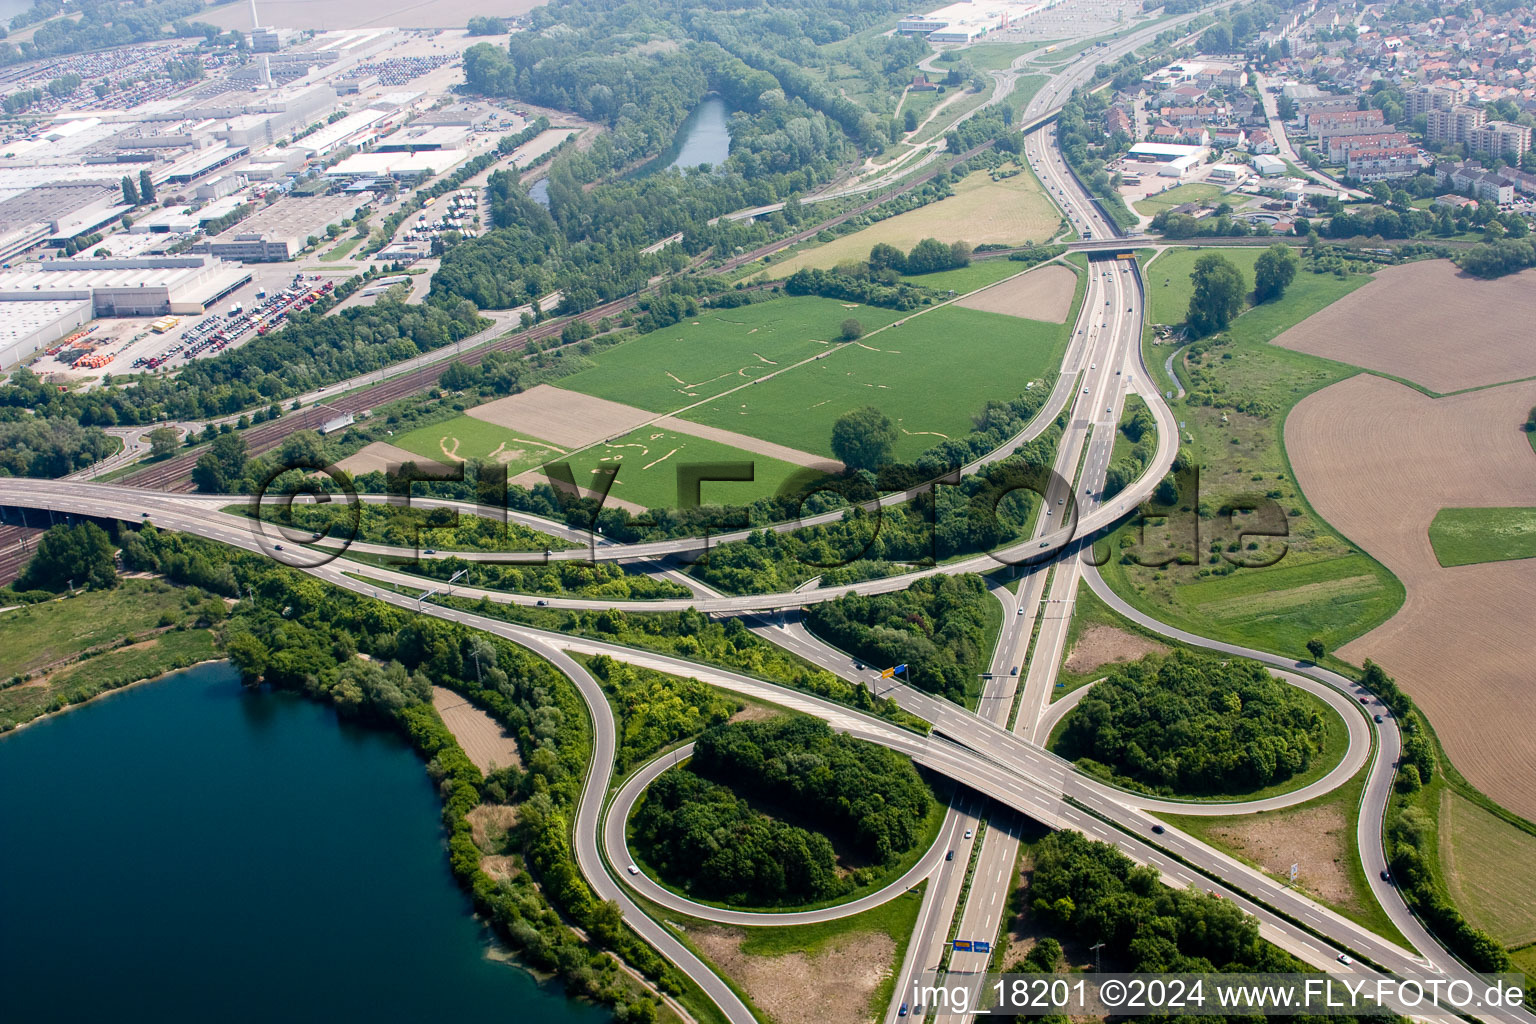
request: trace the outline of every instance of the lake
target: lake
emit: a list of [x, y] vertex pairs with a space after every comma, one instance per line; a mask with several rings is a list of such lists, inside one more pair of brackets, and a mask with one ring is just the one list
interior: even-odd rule
[[706, 164], [717, 167], [727, 159], [731, 142], [727, 107], [720, 97], [710, 96], [690, 113], [669, 150], [648, 163], [636, 173], [643, 175], [666, 169], [684, 170]]
[[[692, 111], [680, 129], [672, 147], [633, 172], [633, 176], [644, 176], [662, 170], [676, 168], [682, 170], [707, 164], [717, 168], [728, 158], [731, 140], [727, 107], [721, 98], [712, 96], [706, 99]], [[528, 189], [530, 197], [548, 208], [549, 203], [547, 178], [542, 178]]]
[[394, 734], [339, 722], [331, 709], [290, 694], [245, 690], [228, 664], [210, 664], [124, 691], [0, 738], [0, 861], [6, 868], [0, 929], [0, 988], [11, 1020], [400, 1021], [501, 1019], [556, 1024], [600, 1024], [612, 1018], [600, 1009], [575, 1003], [511, 965], [488, 958], [489, 938], [451, 877], [444, 853], [439, 801], [418, 757]]

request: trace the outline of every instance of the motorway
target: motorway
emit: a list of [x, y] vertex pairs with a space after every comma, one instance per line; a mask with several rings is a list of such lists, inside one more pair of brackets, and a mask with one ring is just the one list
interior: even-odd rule
[[[598, 685], [570, 655], [598, 653], [771, 700], [822, 718], [835, 727], [908, 754], [914, 762], [962, 784], [936, 844], [918, 860], [928, 879], [915, 940], [909, 946], [891, 1013], [911, 980], [939, 963], [950, 924], [957, 920], [967, 937], [995, 938], [1002, 928], [1017, 847], [1016, 814], [1098, 838], [1159, 871], [1171, 886], [1195, 885], [1219, 893], [1258, 918], [1262, 935], [1315, 967], [1351, 974], [1440, 972], [1450, 978], [1470, 975], [1420, 927], [1393, 888], [1377, 880], [1385, 865], [1380, 831], [1401, 741], [1392, 718], [1372, 728], [1355, 704], [1363, 692], [1347, 679], [1312, 666], [1182, 633], [1133, 609], [1109, 591], [1083, 553], [1080, 539], [1112, 526], [1151, 492], [1170, 467], [1178, 440], [1172, 417], [1141, 360], [1142, 297], [1139, 274], [1113, 260], [1096, 260], [1060, 381], [1046, 409], [1072, 407], [1056, 466], [1071, 493], [1050, 491], [1034, 536], [998, 554], [1012, 562], [1035, 561], [1018, 574], [1017, 593], [993, 587], [1006, 618], [976, 714], [904, 684], [887, 681], [816, 639], [793, 617], [793, 609], [846, 594], [895, 590], [933, 573], [989, 572], [1000, 568], [997, 555], [983, 555], [888, 579], [798, 593], [724, 597], [697, 588], [691, 600], [640, 603], [544, 598], [553, 607], [646, 610], [692, 607], [721, 614], [787, 613], [779, 623], [758, 621], [753, 631], [846, 679], [861, 682], [934, 725], [928, 737], [812, 696], [693, 662], [507, 623], [392, 591], [390, 582], [421, 588], [422, 579], [341, 558], [302, 568], [332, 585], [503, 636], [540, 654], [573, 681], [594, 722], [594, 760], [578, 808], [575, 834], [578, 865], [600, 897], [617, 901], [627, 923], [696, 981], [733, 1024], [754, 1019], [739, 998], [663, 924], [646, 916], [625, 886], [639, 883], [614, 856], [622, 849], [623, 799], [604, 821], [617, 741], [612, 712]], [[1406, 951], [1262, 873], [1171, 828], [1153, 837], [1147, 799], [1086, 778], [1039, 746], [1079, 579], [1121, 614], [1169, 636], [1212, 651], [1255, 658], [1326, 689], [1351, 707], [1351, 756], [1369, 764], [1357, 839], [1373, 892], [1415, 949]], [[168, 494], [150, 489], [58, 481], [2, 480], [0, 504], [107, 518], [141, 518], [249, 551], [275, 553], [251, 523], [218, 511], [235, 497]], [[1158, 449], [1145, 473], [1106, 503], [1100, 494], [1125, 396], [1140, 393], [1157, 420]], [[1025, 150], [1072, 220], [1102, 239], [1111, 230], [1037, 130]], [[643, 545], [608, 545], [549, 556], [653, 560], [698, 550], [696, 538]], [[962, 836], [987, 822], [970, 887], [962, 887], [971, 850]], [[535, 598], [454, 587], [458, 595], [532, 604]], [[960, 971], [985, 970], [985, 955], [956, 953], [949, 966]], [[1479, 1019], [1531, 1021], [1527, 1014], [1488, 1012]], [[645, 783], [632, 779], [619, 792], [634, 797]], [[830, 908], [809, 913], [814, 921], [848, 911]], [[901, 878], [902, 888], [925, 875], [916, 868]], [[1346, 948], [1358, 959], [1346, 967], [1335, 958]], [[641, 891], [665, 906], [673, 893]], [[720, 912], [694, 904], [701, 918]], [[1030, 424], [1041, 430], [1056, 413]]]

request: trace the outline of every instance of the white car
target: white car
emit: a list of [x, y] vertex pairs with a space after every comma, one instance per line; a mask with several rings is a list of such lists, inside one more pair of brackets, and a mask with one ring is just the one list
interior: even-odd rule
[[627, 866], [627, 870], [630, 875], [635, 876], [639, 875], [640, 872], [637, 866], [632, 863]]
[[967, 829], [964, 838], [967, 839], [971, 839], [973, 836], [974, 829]]
[[1337, 958], [1338, 962], [1344, 965], [1352, 965], [1352, 959], [1346, 954], [1341, 953]]
[[1082, 393], [1086, 395], [1087, 394], [1089, 393], [1089, 389], [1086, 387], [1084, 387]]

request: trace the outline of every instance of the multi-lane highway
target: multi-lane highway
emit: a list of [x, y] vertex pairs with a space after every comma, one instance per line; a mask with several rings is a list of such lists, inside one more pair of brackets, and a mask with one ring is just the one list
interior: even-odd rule
[[[520, 626], [395, 592], [389, 584], [443, 590], [416, 577], [345, 558], [313, 561], [305, 570], [333, 585], [503, 636], [538, 652], [574, 682], [594, 721], [594, 761], [577, 811], [576, 853], [580, 868], [602, 898], [616, 900], [631, 927], [697, 981], [733, 1024], [753, 1020], [741, 999], [664, 924], [645, 916], [628, 887], [666, 907], [681, 899], [630, 871], [622, 840], [625, 810], [668, 761], [658, 761], [627, 781], [605, 812], [616, 741], [612, 713], [598, 685], [571, 656], [598, 653], [718, 685], [821, 717], [836, 728], [897, 750], [961, 785], [935, 845], [884, 896], [927, 878], [918, 929], [900, 971], [892, 1014], [911, 980], [938, 965], [953, 921], [969, 937], [994, 938], [1001, 932], [1017, 847], [1014, 824], [1021, 814], [1054, 828], [1072, 828], [1117, 846], [1135, 861], [1155, 867], [1170, 885], [1195, 885], [1222, 894], [1258, 918], [1262, 935], [1315, 966], [1350, 974], [1437, 972], [1460, 978], [1469, 973], [1435, 943], [1378, 875], [1385, 867], [1380, 833], [1401, 739], [1391, 718], [1374, 727], [1358, 709], [1359, 688], [1332, 672], [1182, 633], [1123, 604], [1083, 559], [1080, 538], [1113, 525], [1145, 498], [1170, 467], [1178, 442], [1174, 422], [1141, 359], [1143, 299], [1138, 272], [1124, 261], [1102, 257], [1087, 264], [1088, 284], [1058, 385], [1035, 423], [989, 458], [1001, 458], [1070, 409], [1055, 468], [1061, 480], [1047, 491], [1033, 535], [1005, 550], [887, 579], [798, 593], [724, 597], [690, 580], [691, 599], [635, 604], [649, 610], [690, 607], [726, 615], [781, 611], [780, 621], [755, 620], [754, 631], [823, 668], [873, 688], [934, 726], [928, 737], [800, 692], [685, 660]], [[1368, 765], [1358, 841], [1376, 896], [1415, 949], [1403, 949], [1254, 869], [1170, 827], [1154, 836], [1149, 813], [1169, 806], [1089, 779], [1039, 746], [1051, 720], [1049, 699], [1080, 580], [1120, 613], [1192, 645], [1267, 662], [1308, 688], [1328, 695], [1350, 724], [1350, 757], [1319, 788]], [[988, 572], [1028, 561], [1031, 565], [993, 575], [994, 592], [1006, 614], [976, 713], [886, 679], [808, 634], [794, 609], [844, 595], [895, 590], [933, 573]], [[0, 504], [154, 523], [243, 549], [278, 554], [277, 541], [219, 510], [231, 497], [183, 495], [81, 482], [0, 480]], [[1157, 452], [1144, 473], [1121, 493], [1105, 499], [1102, 490], [1125, 395], [1141, 393], [1157, 420]], [[1032, 132], [1024, 149], [1032, 165], [1079, 232], [1098, 242], [1114, 230], [1060, 160], [1047, 130]], [[697, 538], [648, 544], [598, 544], [547, 556], [648, 562], [698, 551]], [[1071, 63], [1030, 105], [1027, 115], [1041, 118], [1092, 73], [1092, 59]], [[461, 596], [572, 608], [609, 608], [626, 602], [546, 599], [454, 587]], [[752, 924], [759, 916], [682, 902], [698, 917]], [[954, 953], [949, 965], [960, 972], [985, 970], [986, 955]], [[566, 539], [586, 540], [563, 526], [524, 516], [521, 520]], [[851, 912], [843, 906], [777, 920], [819, 920]], [[1101, 54], [1112, 58], [1153, 33], [1144, 29]], [[412, 386], [424, 367], [372, 387]], [[1281, 805], [1311, 796], [1314, 788], [1251, 807]], [[963, 885], [976, 840], [982, 843], [968, 890]], [[911, 492], [883, 497], [886, 504], [910, 499]], [[1357, 955], [1352, 965], [1336, 959], [1344, 949]], [[1479, 1018], [1531, 1021], [1514, 1013]], [[1016, 594], [997, 577], [1018, 577]]]

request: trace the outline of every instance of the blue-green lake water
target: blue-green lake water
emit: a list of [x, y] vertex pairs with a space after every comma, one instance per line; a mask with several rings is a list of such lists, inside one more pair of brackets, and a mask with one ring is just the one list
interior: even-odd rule
[[0, 989], [5, 1019], [17, 1022], [64, 1021], [449, 1021], [602, 1024], [609, 1014], [571, 1001], [514, 966], [487, 957], [489, 937], [451, 877], [444, 854], [439, 801], [418, 757], [394, 734], [339, 722], [332, 710], [289, 694], [246, 691], [229, 665], [214, 663], [125, 691], [0, 738]]

